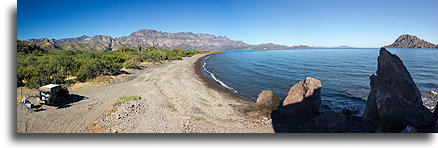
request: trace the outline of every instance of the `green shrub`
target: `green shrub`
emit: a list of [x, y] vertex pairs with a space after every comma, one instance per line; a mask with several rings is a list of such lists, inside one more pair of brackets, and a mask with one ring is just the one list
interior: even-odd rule
[[[48, 52], [33, 45], [20, 45], [18, 50], [17, 59], [17, 87], [23, 86], [32, 88], [36, 88], [42, 85], [53, 83], [65, 83], [65, 78], [71, 76], [76, 77], [76, 80], [83, 82], [101, 75], [108, 75], [119, 74], [121, 68], [138, 68], [139, 63], [144, 61], [151, 62], [158, 62], [166, 60], [178, 60], [185, 56], [191, 56], [201, 51], [195, 51], [178, 49], [174, 50], [167, 50], [154, 47], [148, 47], [136, 49], [123, 48], [123, 52], [119, 51], [75, 51], [69, 50], [53, 52]], [[21, 44], [28, 44], [26, 43], [18, 43]]]
[[126, 97], [121, 97], [117, 100], [120, 102], [127, 102], [133, 100], [138, 100], [142, 98], [139, 96], [124, 96]]

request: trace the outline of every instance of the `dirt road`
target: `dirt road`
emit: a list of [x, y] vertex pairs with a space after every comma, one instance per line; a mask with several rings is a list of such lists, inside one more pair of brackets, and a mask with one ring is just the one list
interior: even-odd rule
[[[28, 111], [19, 104], [17, 108], [17, 132], [22, 133], [76, 133], [101, 132], [146, 133], [184, 133], [188, 132], [203, 133], [240, 133], [273, 132], [272, 126], [269, 119], [265, 117], [251, 117], [257, 110], [252, 103], [210, 87], [196, 72], [194, 67], [197, 60], [206, 54], [201, 54], [181, 60], [169, 62], [159, 66], [153, 66], [135, 72], [128, 78], [121, 82], [104, 86], [85, 86], [78, 90], [71, 90], [72, 97], [60, 107], [42, 106], [38, 111]], [[121, 103], [116, 100], [124, 96], [141, 96], [142, 99]], [[84, 95], [89, 99], [83, 99]]]

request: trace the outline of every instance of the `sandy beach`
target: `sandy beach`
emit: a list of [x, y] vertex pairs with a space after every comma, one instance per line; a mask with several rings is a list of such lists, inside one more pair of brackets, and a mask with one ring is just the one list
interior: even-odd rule
[[[208, 54], [199, 54], [179, 61], [166, 62], [157, 66], [151, 66], [144, 69], [135, 71], [121, 81], [103, 86], [86, 85], [79, 89], [69, 90], [73, 97], [62, 107], [47, 106], [43, 105], [39, 110], [29, 111], [18, 103], [17, 110], [17, 133], [122, 133], [270, 133], [274, 132], [269, 117], [258, 114], [258, 110], [253, 102], [247, 101], [213, 86], [198, 71], [198, 60]], [[141, 100], [134, 100], [127, 102], [118, 102], [118, 98], [125, 96], [140, 96]]]

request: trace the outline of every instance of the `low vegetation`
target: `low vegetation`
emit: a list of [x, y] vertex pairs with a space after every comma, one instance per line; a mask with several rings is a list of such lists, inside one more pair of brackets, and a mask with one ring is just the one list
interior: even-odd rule
[[142, 62], [158, 62], [166, 60], [179, 60], [184, 57], [193, 55], [204, 51], [200, 51], [177, 49], [169, 50], [152, 47], [147, 47], [145, 48], [139, 47], [135, 49], [125, 48], [115, 51], [80, 51], [76, 50], [48, 51], [44, 50], [37, 46], [21, 42], [18, 42], [17, 53], [17, 87], [23, 86], [31, 88], [36, 88], [42, 85], [53, 83], [60, 84], [66, 83], [66, 78], [73, 78], [77, 81], [83, 82], [102, 75], [116, 75], [122, 73], [121, 68], [139, 68], [139, 64]]
[[124, 96], [126, 97], [121, 97], [117, 100], [120, 102], [127, 102], [133, 100], [138, 100], [142, 98], [139, 96]]

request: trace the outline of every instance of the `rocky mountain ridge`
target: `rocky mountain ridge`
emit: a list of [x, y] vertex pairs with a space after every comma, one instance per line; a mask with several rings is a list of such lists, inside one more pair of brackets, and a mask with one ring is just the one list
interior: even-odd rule
[[223, 36], [218, 36], [206, 34], [186, 32], [172, 33], [162, 32], [160, 31], [143, 29], [132, 33], [129, 35], [116, 38], [110, 37], [112, 36], [97, 35], [90, 37], [85, 35], [75, 38], [53, 39], [42, 38], [40, 39], [30, 39], [25, 41], [34, 43], [45, 49], [78, 50], [117, 50], [124, 47], [131, 48], [135, 48], [139, 46], [145, 47], [152, 46], [169, 49], [174, 48], [181, 48], [197, 50], [203, 49], [210, 50], [215, 50], [240, 49], [252, 46], [241, 41], [235, 41]]
[[94, 50], [98, 51], [111, 50], [117, 50], [124, 47], [129, 48], [135, 48], [139, 46], [144, 47], [153, 46], [166, 49], [181, 48], [195, 50], [235, 50], [244, 49], [248, 50], [255, 49], [283, 49], [294, 48], [298, 49], [307, 48], [312, 48], [312, 46], [307, 46], [303, 45], [297, 46], [291, 46], [279, 45], [271, 43], [265, 44], [253, 45], [238, 41], [232, 40], [225, 36], [218, 36], [202, 33], [183, 32], [173, 33], [159, 31], [147, 29], [143, 29], [129, 34], [131, 35], [114, 38], [110, 36], [101, 35], [89, 36], [84, 35], [76, 38], [52, 39], [43, 38], [39, 39], [29, 39], [24, 41], [33, 43], [44, 49], [53, 50]]

